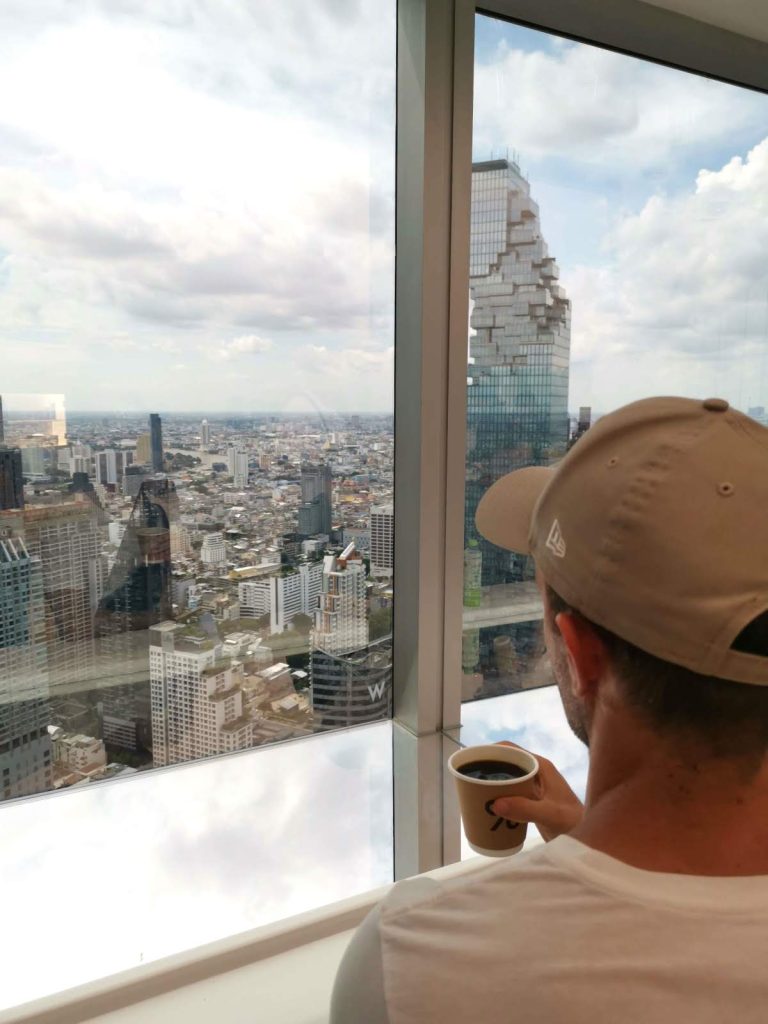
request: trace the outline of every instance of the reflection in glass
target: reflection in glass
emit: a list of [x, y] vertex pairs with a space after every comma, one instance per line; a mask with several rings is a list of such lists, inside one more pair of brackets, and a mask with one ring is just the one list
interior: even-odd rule
[[768, 244], [768, 98], [758, 93], [481, 15], [476, 20], [471, 229], [464, 576], [463, 693], [465, 701], [548, 684], [540, 627], [541, 605], [528, 559], [497, 549], [477, 535], [473, 515], [484, 492], [497, 478], [521, 466], [555, 463], [603, 414], [627, 402], [660, 393], [697, 397], [719, 395], [764, 423], [768, 404], [768, 271], [762, 254]]
[[341, 20], [331, 7], [284, 2], [266, 20], [260, 5], [234, 3], [177, 19], [150, 7], [127, 11], [99, 0], [50, 20], [32, 6], [5, 20], [0, 45], [0, 121], [6, 128], [0, 166], [0, 333], [6, 354], [0, 410], [0, 776], [0, 800], [92, 782], [384, 718], [391, 714], [395, 6], [364, 0]]
[[[559, 270], [541, 234], [538, 208], [515, 160], [503, 159], [472, 164], [473, 213], [470, 264], [470, 337], [467, 402], [467, 464], [465, 502], [465, 601], [463, 661], [465, 699], [502, 693], [522, 686], [538, 685], [535, 666], [542, 653], [539, 606], [530, 560], [493, 546], [476, 532], [475, 515], [481, 496], [497, 478], [525, 465], [550, 465], [565, 453], [568, 437], [568, 373], [570, 346], [570, 303], [559, 281]], [[479, 204], [491, 225], [476, 229], [473, 209]]]
[[[3, 809], [4, 838], [0, 858], [0, 900], [13, 929], [3, 929], [0, 1009], [61, 990], [387, 884], [392, 880], [392, 735], [389, 721], [147, 774], [110, 785], [93, 784], [7, 804]], [[91, 895], [94, 906], [68, 912], [65, 937], [60, 928], [41, 927], [40, 922], [74, 893]]]

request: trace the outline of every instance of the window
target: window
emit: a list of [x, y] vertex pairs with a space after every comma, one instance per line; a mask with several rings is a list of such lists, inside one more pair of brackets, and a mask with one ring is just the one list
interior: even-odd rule
[[768, 97], [756, 92], [480, 14], [476, 20], [471, 221], [469, 362], [468, 366], [464, 576], [463, 699], [468, 700], [548, 685], [552, 680], [541, 637], [541, 606], [529, 559], [500, 550], [480, 537], [473, 521], [478, 502], [492, 481], [518, 467], [554, 464], [602, 414], [633, 400], [662, 392], [697, 397], [720, 396], [761, 421], [768, 422], [768, 279], [764, 255], [768, 244]]
[[[148, 8], [103, 4], [58, 12], [20, 9], [4, 28], [0, 240], [3, 285], [0, 326], [6, 349], [0, 447], [0, 599], [5, 607], [0, 642], [0, 698], [13, 753], [8, 759], [10, 797], [110, 778], [389, 717], [392, 705], [393, 292], [394, 254], [394, 4], [365, 3], [352, 10], [294, 2], [271, 11], [246, 3], [202, 9], [184, 3]], [[52, 774], [28, 768], [44, 752], [52, 758]]]
[[[538, 653], [538, 603], [524, 563], [506, 560], [501, 583], [485, 578], [468, 505], [492, 476], [484, 461], [500, 444], [519, 458], [554, 459], [578, 432], [577, 406], [621, 401], [667, 367], [667, 350], [611, 341], [616, 312], [673, 235], [634, 250], [640, 271], [629, 275], [608, 220], [639, 212], [658, 182], [665, 203], [686, 190], [637, 144], [627, 178], [622, 119], [640, 94], [617, 88], [598, 104], [564, 86], [558, 68], [593, 48], [478, 17], [475, 163], [485, 165], [471, 190], [472, 3], [398, 0], [397, 311], [393, 302], [395, 4], [360, 2], [204, 5], [178, 0], [160, 5], [47, 5], [44, 15], [14, 3], [1, 15], [0, 326], [5, 344], [0, 472], [0, 766], [4, 767], [2, 902], [15, 920], [38, 919], [71, 891], [97, 892], [115, 926], [107, 941], [86, 915], [72, 915], [66, 948], [23, 928], [3, 950], [8, 1004], [34, 997], [340, 898], [459, 857], [459, 821], [442, 770], [463, 715], [463, 741], [508, 737], [557, 759], [578, 790], [585, 756], [566, 730]], [[669, 168], [716, 171], [754, 145], [749, 123], [728, 115], [692, 117]], [[745, 323], [736, 278], [749, 266], [759, 298], [763, 223], [756, 214], [741, 239], [714, 204], [712, 230], [735, 257], [716, 306], [724, 326]], [[512, 253], [546, 241], [549, 256], [521, 262], [514, 301], [527, 331], [488, 310], [507, 305], [494, 264], [501, 233]], [[768, 61], [736, 47], [732, 76], [762, 87]], [[701, 294], [710, 253], [695, 267], [680, 246], [681, 297]], [[657, 58], [695, 64], [688, 37], [659, 32]], [[397, 501], [393, 503], [392, 337], [397, 312]], [[548, 7], [521, 0], [488, 0], [495, 11], [553, 17]], [[499, 212], [513, 173], [520, 175], [515, 222]], [[568, 32], [592, 0], [556, 6]], [[391, 646], [393, 560], [398, 559], [397, 641]], [[483, 395], [526, 416], [487, 415]], [[460, 407], [477, 383], [469, 408], [469, 457]], [[731, 341], [724, 334], [722, 365], [739, 366]], [[475, 302], [468, 369], [466, 296]], [[509, 356], [509, 374], [488, 358], [496, 345]], [[656, 88], [661, 122], [676, 107]], [[602, 174], [615, 190], [601, 207]], [[754, 236], [751, 265], [740, 245]], [[723, 130], [720, 158], [711, 125]]]

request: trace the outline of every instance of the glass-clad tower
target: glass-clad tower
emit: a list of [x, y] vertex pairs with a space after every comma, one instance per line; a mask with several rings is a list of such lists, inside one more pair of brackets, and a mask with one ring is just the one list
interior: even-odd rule
[[470, 362], [468, 368], [466, 493], [465, 505], [465, 543], [478, 540], [482, 557], [482, 586], [513, 582], [522, 578], [517, 558], [481, 539], [477, 534], [474, 519], [477, 506], [486, 489], [499, 477], [521, 466], [550, 464], [565, 453], [568, 436], [568, 386], [570, 343], [570, 303], [558, 282], [559, 270], [541, 234], [538, 205], [531, 197], [529, 185], [514, 161], [506, 159], [474, 163], [472, 177], [470, 283], [471, 311]]
[[154, 472], [163, 472], [164, 468], [163, 446], [162, 433], [162, 423], [160, 415], [152, 412], [149, 417], [151, 456], [151, 464]]

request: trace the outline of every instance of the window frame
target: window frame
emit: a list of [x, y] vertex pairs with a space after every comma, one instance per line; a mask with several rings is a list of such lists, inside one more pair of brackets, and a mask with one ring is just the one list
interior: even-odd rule
[[466, 430], [467, 297], [469, 290], [469, 221], [471, 178], [475, 14], [496, 17], [768, 94], [768, 43], [640, 0], [577, 0], [547, 4], [532, 0], [398, 0], [396, 155], [395, 415], [394, 788], [395, 879], [460, 859], [460, 826], [457, 802], [442, 764], [455, 746], [443, 734], [461, 725], [461, 671], [463, 518]]

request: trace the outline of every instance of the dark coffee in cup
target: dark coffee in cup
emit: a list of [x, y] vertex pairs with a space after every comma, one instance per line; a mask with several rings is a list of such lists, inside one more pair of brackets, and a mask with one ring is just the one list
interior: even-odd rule
[[529, 774], [529, 770], [520, 766], [496, 760], [476, 760], [461, 766], [457, 769], [461, 775], [473, 779], [487, 781], [501, 782], [523, 777]]

